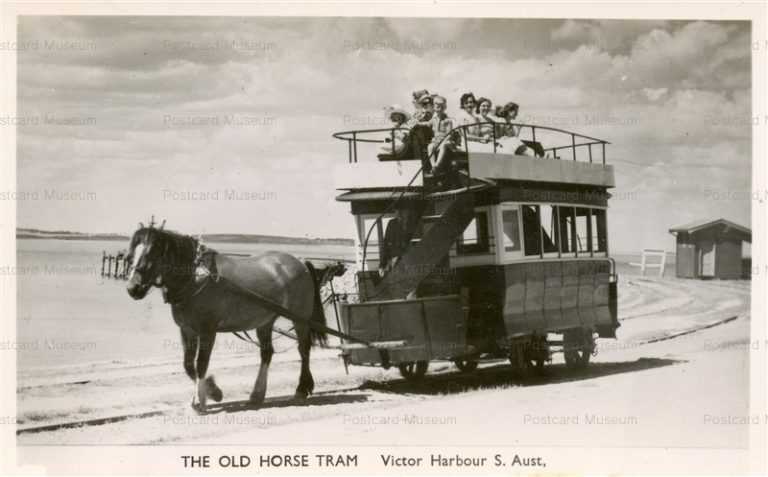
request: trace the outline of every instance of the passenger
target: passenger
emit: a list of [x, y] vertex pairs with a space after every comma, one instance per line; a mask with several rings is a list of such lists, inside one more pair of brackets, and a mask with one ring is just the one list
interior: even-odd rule
[[498, 144], [499, 148], [497, 152], [501, 153], [532, 156], [535, 156], [534, 151], [519, 139], [520, 127], [512, 124], [519, 112], [519, 105], [513, 102], [508, 102], [503, 106], [497, 107], [495, 115], [504, 121], [497, 126]]
[[431, 120], [433, 116], [433, 98], [427, 90], [421, 90], [413, 93], [413, 103], [415, 111], [410, 120], [406, 123], [406, 127], [410, 128], [411, 143], [413, 147], [414, 155], [422, 160], [423, 171], [427, 173], [431, 171], [431, 165], [428, 160], [428, 145], [434, 136], [431, 127]]
[[460, 143], [460, 140], [457, 133], [454, 129], [456, 123], [454, 119], [448, 116], [446, 111], [447, 105], [446, 99], [441, 96], [434, 96], [434, 114], [431, 123], [434, 136], [429, 146], [428, 151], [429, 157], [435, 157], [434, 177], [439, 177], [449, 172], [450, 153], [456, 151]]
[[495, 152], [494, 145], [494, 131], [497, 121], [490, 112], [493, 110], [493, 104], [489, 98], [479, 98], [475, 107], [475, 118], [478, 123], [476, 133], [480, 143], [488, 145], [476, 148], [473, 152]]
[[477, 102], [475, 113], [477, 122], [480, 123], [477, 130], [478, 136], [484, 139], [485, 143], [492, 142], [494, 135], [494, 130], [496, 122], [491, 113], [493, 105], [490, 99], [486, 98], [480, 98]]
[[407, 249], [410, 243], [414, 222], [414, 212], [411, 207], [407, 206], [397, 209], [393, 218], [387, 224], [381, 249], [379, 271], [379, 275], [383, 276], [393, 268]]
[[426, 90], [420, 90], [413, 93], [414, 113], [407, 126], [412, 127], [418, 125], [428, 125], [433, 115], [433, 96]]
[[392, 105], [386, 109], [389, 118], [392, 123], [392, 131], [385, 140], [388, 144], [381, 146], [381, 153], [395, 155], [402, 153], [406, 149], [407, 143], [408, 129], [406, 125], [411, 116], [399, 105]]
[[478, 122], [474, 112], [477, 101], [473, 93], [469, 92], [462, 95], [460, 99], [460, 105], [461, 109], [457, 116], [457, 127], [466, 126], [461, 133], [461, 136], [465, 138], [469, 142], [488, 142], [478, 135], [478, 127], [474, 126]]

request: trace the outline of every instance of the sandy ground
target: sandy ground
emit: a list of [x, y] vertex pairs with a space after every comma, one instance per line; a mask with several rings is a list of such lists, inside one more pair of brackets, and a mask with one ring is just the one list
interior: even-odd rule
[[748, 446], [748, 424], [731, 422], [749, 414], [749, 282], [694, 281], [632, 277], [620, 281], [620, 339], [599, 341], [599, 352], [586, 371], [567, 371], [560, 355], [555, 355], [544, 376], [523, 380], [514, 378], [505, 362], [486, 363], [473, 374], [460, 374], [451, 363], [432, 363], [429, 377], [421, 383], [404, 382], [395, 371], [351, 366], [347, 375], [336, 350], [314, 350], [311, 365], [317, 393], [301, 405], [290, 400], [298, 379], [298, 354], [290, 342], [277, 342], [278, 353], [271, 367], [268, 400], [261, 409], [252, 409], [245, 403], [259, 367], [256, 349], [213, 356], [212, 369], [225, 394], [224, 404], [213, 406], [209, 415], [197, 416], [188, 406], [192, 386], [182, 370], [180, 359], [159, 358], [137, 363], [85, 363], [80, 365], [41, 368], [19, 375], [17, 394], [19, 430], [33, 431], [41, 426], [84, 421], [85, 425], [19, 433], [18, 444], [134, 444], [191, 443], [297, 445], [343, 445], [364, 442], [368, 445], [487, 445], [500, 443], [526, 445], [563, 445], [744, 448]]

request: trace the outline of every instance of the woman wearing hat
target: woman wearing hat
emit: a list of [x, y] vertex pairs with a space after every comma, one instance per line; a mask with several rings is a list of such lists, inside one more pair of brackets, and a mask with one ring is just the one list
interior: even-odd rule
[[420, 90], [413, 93], [413, 97], [414, 113], [408, 125], [412, 127], [418, 124], [425, 125], [429, 125], [433, 115], [433, 96], [426, 90]]
[[388, 117], [392, 123], [392, 129], [391, 133], [385, 140], [388, 144], [381, 146], [381, 153], [396, 155], [402, 153], [406, 147], [406, 139], [408, 135], [409, 129], [406, 124], [410, 120], [410, 116], [400, 105], [393, 105], [385, 109]]

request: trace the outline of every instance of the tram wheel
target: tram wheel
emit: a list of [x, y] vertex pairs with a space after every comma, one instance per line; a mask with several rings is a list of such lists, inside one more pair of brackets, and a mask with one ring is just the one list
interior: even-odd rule
[[418, 361], [414, 362], [402, 363], [398, 365], [398, 368], [402, 377], [410, 381], [416, 381], [422, 379], [426, 373], [428, 366], [428, 361]]
[[595, 344], [591, 334], [580, 329], [567, 332], [564, 335], [564, 355], [566, 367], [570, 369], [583, 369], [588, 366]]
[[471, 372], [477, 369], [478, 365], [478, 361], [470, 359], [457, 359], [453, 361], [456, 366], [461, 372]]

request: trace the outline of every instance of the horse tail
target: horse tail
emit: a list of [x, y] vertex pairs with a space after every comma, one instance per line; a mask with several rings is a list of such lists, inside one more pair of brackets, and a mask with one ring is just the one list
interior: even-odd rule
[[[326, 327], [326, 318], [323, 307], [320, 293], [320, 289], [322, 285], [316, 269], [312, 263], [308, 261], [305, 261], [305, 265], [309, 271], [313, 282], [314, 303], [312, 315], [309, 322]], [[327, 333], [313, 327], [310, 330], [310, 335], [313, 343], [323, 345], [327, 344]]]

